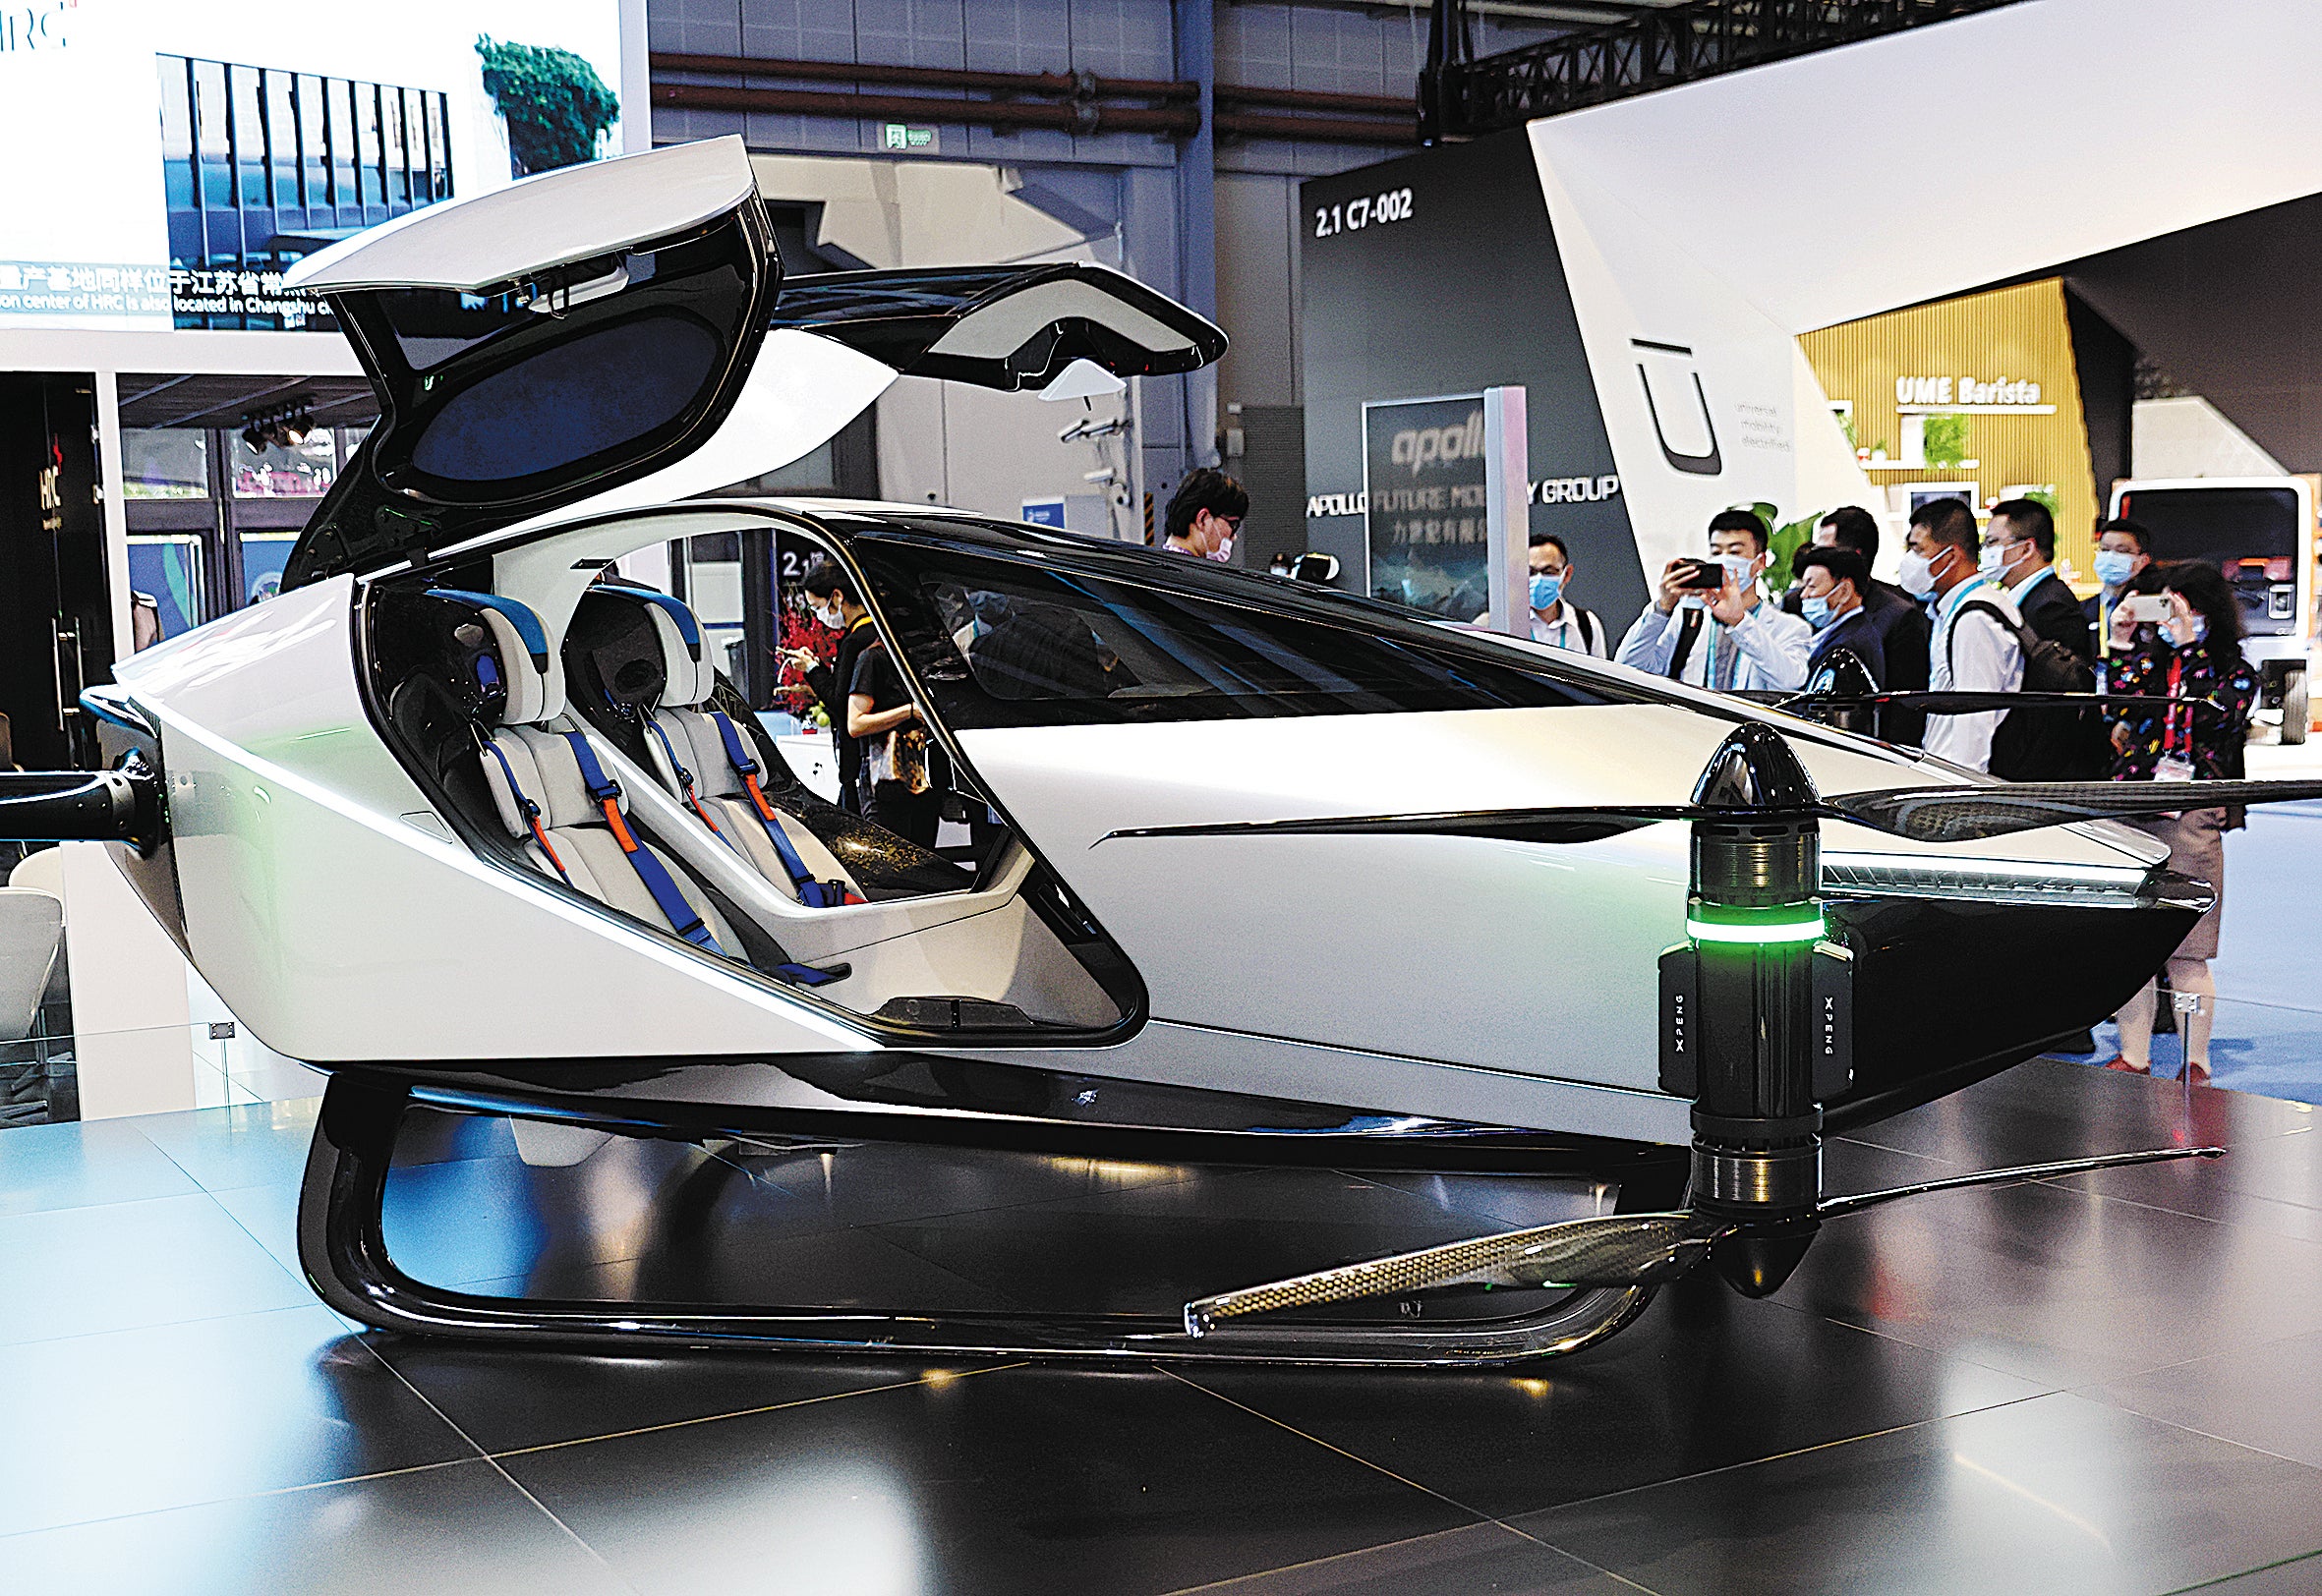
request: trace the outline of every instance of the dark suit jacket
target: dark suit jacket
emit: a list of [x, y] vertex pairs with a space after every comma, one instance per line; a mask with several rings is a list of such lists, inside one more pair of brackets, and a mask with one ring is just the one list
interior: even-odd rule
[[1924, 690], [1928, 686], [1931, 626], [1925, 608], [1898, 588], [1874, 581], [1872, 594], [1866, 595], [1863, 610], [1879, 633], [1887, 669], [1880, 675], [1884, 687], [1898, 691]]
[[2060, 577], [2050, 574], [2025, 589], [2013, 590], [2024, 621], [2038, 637], [2064, 645], [2083, 660], [2093, 663], [2095, 651], [2093, 631], [2081, 603]]
[[1815, 640], [1808, 663], [1808, 679], [1812, 679], [1832, 652], [1841, 649], [1850, 651], [1862, 660], [1880, 687], [1887, 687], [1886, 658], [1876, 620], [1866, 608], [1859, 607], [1820, 633]]
[[[1866, 595], [1863, 609], [1879, 632], [1884, 664], [1879, 674], [1882, 686], [1889, 691], [1924, 691], [1929, 687], [1931, 624], [1926, 608], [1898, 587], [1874, 580], [1872, 594]], [[1922, 711], [1888, 706], [1879, 715], [1880, 735], [1890, 742], [1917, 745], [1923, 740], [1926, 718]]]

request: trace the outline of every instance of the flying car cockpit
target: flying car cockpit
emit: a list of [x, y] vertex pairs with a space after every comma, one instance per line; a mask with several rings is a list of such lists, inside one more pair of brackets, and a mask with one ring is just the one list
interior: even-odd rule
[[702, 626], [682, 600], [604, 572], [547, 619], [521, 597], [432, 582], [379, 585], [368, 605], [369, 688], [390, 745], [466, 843], [489, 862], [525, 873], [539, 886], [680, 942], [741, 974], [833, 1003], [890, 1033], [1100, 1037], [1132, 1015], [1139, 999], [1130, 968], [1018, 838], [997, 826], [974, 847], [932, 852], [819, 797], [797, 778], [754, 713], [710, 664]]

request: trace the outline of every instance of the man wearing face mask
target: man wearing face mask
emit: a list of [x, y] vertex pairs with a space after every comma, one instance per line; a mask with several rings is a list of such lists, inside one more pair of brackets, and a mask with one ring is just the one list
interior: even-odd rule
[[1993, 506], [1978, 567], [1985, 579], [2004, 587], [2025, 623], [2039, 636], [2062, 645], [2085, 661], [2093, 662], [2096, 646], [2079, 601], [2054, 570], [2056, 535], [2052, 513], [2036, 500], [2017, 498]]
[[2142, 525], [2122, 518], [2102, 522], [2097, 529], [2097, 547], [2093, 561], [2095, 574], [2103, 586], [2101, 592], [2082, 602], [2082, 615], [2092, 628], [2100, 656], [2115, 655], [2111, 636], [2112, 613], [2121, 598], [2128, 596], [2130, 585], [2151, 562], [2151, 536]]
[[1887, 685], [1887, 667], [1879, 627], [1863, 597], [1873, 582], [1862, 554], [1840, 546], [1816, 545], [1800, 549], [1792, 560], [1797, 579], [1791, 591], [1799, 595], [1802, 617], [1817, 630], [1808, 664], [1809, 679], [1840, 649], [1854, 654], [1882, 687]]
[[1552, 533], [1533, 532], [1528, 541], [1530, 634], [1535, 641], [1603, 658], [1607, 656], [1604, 630], [1596, 615], [1573, 603], [1568, 596], [1574, 572], [1563, 541]]
[[1235, 479], [1213, 468], [1202, 467], [1190, 472], [1168, 504], [1165, 520], [1165, 547], [1176, 552], [1191, 554], [1221, 563], [1231, 563], [1236, 537], [1249, 506], [1248, 494]]
[[801, 584], [812, 612], [821, 623], [842, 634], [835, 661], [825, 665], [808, 650], [793, 650], [782, 656], [785, 662], [797, 667], [829, 714], [840, 778], [840, 805], [850, 812], [861, 813], [857, 779], [861, 761], [860, 745], [847, 731], [847, 697], [861, 652], [878, 638], [866, 608], [857, 602], [841, 571], [828, 559], [817, 559], [805, 574]]
[[[1931, 689], [1937, 692], [2015, 692], [2020, 687], [2023, 671], [2020, 617], [2004, 589], [1980, 575], [1974, 514], [1962, 500], [1947, 497], [1925, 504], [1913, 513], [1899, 574], [1905, 592], [1932, 603]], [[1928, 752], [1979, 771], [1989, 770], [1992, 743], [2004, 712], [1930, 715], [1924, 745]]]
[[1767, 562], [1768, 528], [1753, 511], [1737, 509], [1719, 512], [1709, 522], [1711, 564], [1723, 567], [1723, 584], [1705, 588], [1691, 585], [1703, 563], [1686, 557], [1670, 561], [1660, 575], [1654, 600], [1627, 633], [1616, 652], [1615, 661], [1715, 691], [1795, 690], [1804, 685], [1814, 631], [1803, 619], [1782, 613], [1767, 597], [1759, 581]]

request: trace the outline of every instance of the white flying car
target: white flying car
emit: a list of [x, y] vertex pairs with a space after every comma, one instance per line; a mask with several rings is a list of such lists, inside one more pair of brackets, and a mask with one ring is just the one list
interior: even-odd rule
[[[383, 417], [297, 543], [280, 596], [120, 662], [118, 684], [89, 692], [112, 770], [6, 777], [0, 835], [101, 838], [196, 967], [263, 1042], [331, 1074], [300, 1218], [307, 1273], [332, 1307], [388, 1331], [578, 1344], [758, 1344], [1460, 1364], [1574, 1349], [1627, 1323], [1658, 1282], [1707, 1260], [1743, 1290], [1771, 1290], [1821, 1222], [1864, 1204], [1820, 1194], [1819, 1141], [1999, 1072], [2112, 1011], [2160, 966], [2208, 900], [2149, 837], [2099, 818], [2163, 808], [2138, 786], [2000, 786], [1888, 745], [1527, 642], [1476, 634], [1313, 586], [930, 506], [690, 498], [818, 447], [904, 371], [1011, 390], [1197, 369], [1226, 345], [1209, 322], [1116, 273], [1080, 263], [784, 278], [740, 142], [727, 139], [559, 172], [410, 215], [309, 258], [292, 283], [328, 298], [373, 378]], [[623, 1134], [772, 1144], [848, 1138], [1191, 1162], [1580, 1174], [1620, 1190], [1612, 1213], [1382, 1260], [1320, 1258], [1296, 1281], [1220, 1280], [1180, 1317], [900, 1312], [481, 1298], [414, 1282], [386, 1255], [378, 1204], [400, 1114], [413, 1102]], [[714, 662], [688, 606], [608, 569], [638, 549], [758, 528], [821, 551], [863, 595], [978, 832], [974, 850], [923, 849], [809, 793]], [[2277, 782], [2173, 789], [2169, 805], [2313, 794]]]

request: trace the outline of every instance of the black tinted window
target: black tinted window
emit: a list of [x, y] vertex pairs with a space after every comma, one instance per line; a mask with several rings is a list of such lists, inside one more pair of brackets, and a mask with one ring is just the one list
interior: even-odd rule
[[486, 483], [516, 479], [572, 464], [638, 439], [675, 420], [694, 404], [718, 370], [724, 352], [719, 336], [698, 318], [675, 312], [644, 315], [549, 346], [458, 392], [431, 417], [409, 455], [415, 469], [452, 483]]
[[1628, 696], [1610, 684], [1562, 678], [1487, 643], [1432, 636], [1424, 625], [1385, 626], [1367, 612], [1337, 621], [1153, 584], [1057, 570], [1051, 565], [858, 546], [874, 573], [875, 592], [907, 636], [911, 660], [956, 727], [1028, 725], [1554, 706], [1615, 702]]

